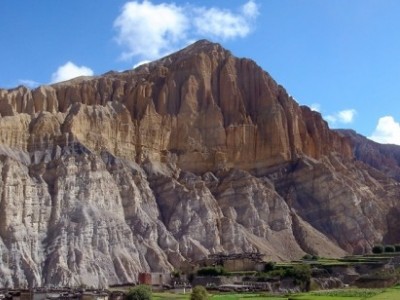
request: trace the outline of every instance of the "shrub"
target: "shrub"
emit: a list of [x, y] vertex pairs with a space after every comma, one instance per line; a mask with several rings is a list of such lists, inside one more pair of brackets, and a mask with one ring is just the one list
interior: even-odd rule
[[395, 246], [395, 252], [400, 252], [400, 244], [393, 245]]
[[384, 252], [384, 247], [381, 245], [376, 245], [372, 248], [372, 252], [375, 254], [379, 254]]
[[319, 258], [320, 257], [316, 255], [306, 254], [301, 258], [304, 260], [318, 260]]
[[285, 270], [281, 268], [279, 268], [272, 270], [267, 273], [268, 277], [272, 278], [276, 277], [280, 277], [280, 278], [284, 277], [285, 273]]
[[276, 263], [274, 262], [267, 262], [266, 264], [265, 262], [264, 268], [264, 272], [266, 272], [274, 270], [275, 268]]
[[151, 300], [152, 296], [152, 294], [151, 287], [147, 285], [139, 285], [135, 287], [130, 289], [129, 290], [127, 296], [127, 300]]
[[386, 252], [391, 253], [395, 252], [395, 247], [392, 245], [385, 245], [384, 250]]
[[197, 275], [202, 276], [217, 276], [224, 275], [226, 274], [225, 270], [221, 267], [204, 267], [206, 268], [202, 268], [197, 271]]
[[209, 299], [207, 291], [203, 286], [195, 286], [192, 291], [190, 298], [190, 300], [205, 300]]

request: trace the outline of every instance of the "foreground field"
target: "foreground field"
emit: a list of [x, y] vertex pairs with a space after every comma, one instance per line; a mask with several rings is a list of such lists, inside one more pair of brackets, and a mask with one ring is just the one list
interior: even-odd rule
[[[271, 296], [263, 294], [254, 293], [248, 294], [236, 294], [232, 293], [216, 294], [210, 295], [210, 300], [246, 300], [250, 299], [263, 300], [400, 300], [400, 285], [399, 287], [387, 289], [353, 289], [337, 290], [313, 292], [306, 293], [287, 296]], [[190, 300], [190, 294], [182, 295], [184, 294], [164, 293], [153, 293], [153, 300]]]
[[[243, 294], [218, 294], [210, 295], [210, 300], [246, 300], [250, 299], [263, 300], [286, 300], [289, 298], [283, 296], [281, 297], [261, 295], [262, 294], [245, 294], [241, 293]], [[181, 295], [169, 293], [156, 293], [154, 294], [153, 295], [153, 300], [187, 300], [191, 299], [189, 294], [185, 295], [179, 294]], [[352, 299], [347, 299], [350, 300]]]

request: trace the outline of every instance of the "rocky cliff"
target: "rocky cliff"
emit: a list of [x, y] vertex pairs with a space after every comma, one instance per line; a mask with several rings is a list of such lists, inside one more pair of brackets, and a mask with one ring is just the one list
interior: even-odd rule
[[389, 177], [393, 178], [398, 181], [400, 181], [400, 147], [396, 145], [390, 144], [380, 144], [368, 139], [352, 130], [338, 129], [337, 128], [336, 132], [345, 137], [349, 138], [352, 146], [354, 156], [358, 160], [379, 170]]
[[297, 104], [272, 78], [251, 60], [237, 58], [217, 44], [201, 41], [159, 60], [122, 73], [110, 72], [98, 77], [84, 77], [32, 90], [21, 87], [11, 90], [0, 90], [0, 254], [0, 286], [75, 285], [103, 286], [137, 281], [138, 272], [179, 269], [186, 262], [199, 260], [211, 253], [257, 251], [265, 254], [265, 260], [283, 260], [299, 258], [307, 252], [327, 257], [369, 251], [374, 243], [394, 239], [398, 229], [396, 225], [400, 188], [397, 181], [372, 165], [358, 160], [350, 137], [330, 130], [321, 115]]

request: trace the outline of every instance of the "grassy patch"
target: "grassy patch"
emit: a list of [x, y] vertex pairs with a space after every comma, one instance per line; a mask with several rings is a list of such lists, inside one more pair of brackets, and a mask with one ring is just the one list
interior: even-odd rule
[[364, 300], [368, 298], [360, 297], [354, 297], [336, 296], [325, 296], [319, 295], [321, 296], [313, 295], [300, 295], [296, 296], [293, 296], [290, 298], [287, 299], [300, 300]]
[[400, 299], [400, 290], [399, 288], [395, 288], [393, 289], [389, 289], [385, 291], [384, 291], [380, 294], [374, 296], [370, 298], [367, 299], [370, 300], [396, 300]]
[[336, 297], [338, 296], [343, 297], [360, 297], [367, 298], [381, 293], [384, 291], [381, 289], [339, 289], [337, 290], [317, 291], [309, 293], [311, 295], [316, 295]]
[[186, 300], [190, 299], [190, 293], [185, 294], [181, 294], [166, 292], [153, 292], [152, 297], [153, 300], [175, 300], [173, 299], [180, 300]]
[[286, 300], [289, 298], [282, 296], [283, 297], [273, 296], [268, 296], [260, 294], [248, 293], [250, 294], [225, 294], [211, 295], [213, 296], [209, 299], [212, 300], [247, 300], [251, 299], [262, 300]]
[[[247, 300], [251, 299], [260, 300], [285, 300], [289, 299], [285, 296], [269, 296], [264, 294], [252, 293], [223, 293], [219, 294], [210, 294], [210, 300]], [[152, 300], [170, 300], [174, 299], [179, 300], [190, 300], [190, 293], [185, 295], [165, 292], [161, 292], [159, 293], [153, 293]]]
[[349, 289], [337, 290], [323, 291], [313, 292], [292, 296], [288, 299], [299, 300], [400, 300], [400, 286], [395, 288], [387, 289], [388, 290], [378, 289]]
[[[296, 300], [400, 300], [400, 286], [396, 286], [395, 288], [385, 289], [343, 289], [322, 291], [318, 291], [294, 295], [284, 296], [275, 296], [259, 293], [224, 293], [210, 294], [210, 300], [248, 300], [252, 299], [259, 300], [289, 300], [287, 299]], [[153, 293], [153, 300], [190, 300], [190, 293], [186, 294], [178, 294], [167, 292], [161, 292], [159, 293]]]

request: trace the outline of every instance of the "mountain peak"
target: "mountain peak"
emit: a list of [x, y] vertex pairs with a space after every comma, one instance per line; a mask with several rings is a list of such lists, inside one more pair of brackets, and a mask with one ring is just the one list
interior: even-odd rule
[[201, 46], [214, 45], [218, 45], [220, 44], [216, 43], [210, 41], [206, 39], [200, 39], [190, 45], [195, 46]]
[[[208, 60], [212, 61], [214, 66], [224, 61], [229, 57], [232, 57], [232, 53], [228, 50], [218, 43], [215, 43], [205, 39], [201, 39], [189, 45], [184, 48], [152, 62], [138, 66], [135, 70], [146, 73], [152, 72], [154, 68], [158, 68], [162, 66], [168, 68], [172, 67], [176, 70], [184, 68], [185, 69], [191, 68], [191, 72], [197, 73], [198, 72], [202, 73], [211, 71], [211, 70], [203, 70], [211, 65], [200, 63], [208, 56]], [[123, 73], [133, 74], [132, 70], [129, 70]]]
[[160, 59], [162, 61], [166, 58], [176, 58], [183, 59], [189, 56], [195, 56], [201, 53], [205, 53], [219, 56], [224, 58], [231, 55], [231, 52], [223, 47], [221, 44], [212, 42], [206, 39], [202, 39], [195, 42], [180, 50], [169, 55], [164, 58]]
[[202, 39], [190, 44], [182, 50], [189, 49], [204, 49], [218, 47], [222, 49], [224, 48], [218, 43], [215, 43], [210, 41], [206, 39]]

